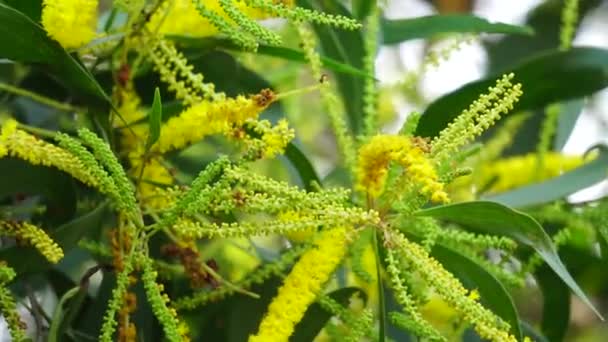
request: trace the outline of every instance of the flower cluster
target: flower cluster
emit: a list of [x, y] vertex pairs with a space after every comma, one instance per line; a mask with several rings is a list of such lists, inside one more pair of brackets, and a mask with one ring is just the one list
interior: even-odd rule
[[516, 156], [500, 159], [481, 167], [479, 177], [476, 181], [481, 187], [486, 188], [491, 192], [500, 192], [516, 188], [534, 182], [538, 182], [558, 176], [564, 172], [571, 170], [582, 165], [585, 161], [584, 157], [580, 156], [570, 156], [555, 152], [549, 152], [544, 156], [542, 166], [538, 169], [539, 159], [536, 154], [528, 154], [520, 156]]
[[228, 134], [234, 126], [240, 127], [249, 119], [256, 119], [261, 112], [272, 102], [273, 94], [271, 90], [263, 90], [260, 94], [248, 97], [240, 96], [233, 98], [229, 97], [218, 101], [203, 101], [185, 110], [177, 116], [170, 118], [162, 127], [159, 141], [154, 145], [153, 149], [162, 153], [172, 150], [182, 148], [209, 135], [216, 134]]
[[465, 110], [451, 123], [432, 141], [431, 150], [431, 155], [434, 159], [439, 161], [445, 159], [478, 136], [495, 123], [503, 114], [507, 114], [519, 100], [523, 93], [521, 89], [521, 84], [511, 84], [515, 74], [504, 75], [497, 81], [495, 86], [488, 89], [488, 93], [482, 94]]
[[443, 184], [438, 181], [438, 177], [432, 163], [421, 148], [413, 143], [411, 138], [402, 136], [378, 135], [371, 138], [369, 142], [361, 147], [358, 154], [359, 158], [357, 166], [357, 186], [359, 190], [366, 192], [373, 197], [377, 197], [383, 192], [388, 173], [390, 163], [394, 162], [404, 168], [404, 175], [415, 185], [420, 187], [422, 192], [436, 202], [448, 202], [448, 197], [443, 188]]
[[284, 281], [277, 294], [271, 303], [266, 314], [261, 323], [257, 334], [250, 337], [249, 341], [287, 341], [293, 332], [295, 324], [301, 320], [307, 308], [316, 298], [322, 290], [322, 286], [329, 278], [344, 256], [346, 251], [345, 235], [348, 229], [342, 228], [336, 228], [322, 232], [320, 236], [315, 242], [315, 246], [305, 252]]
[[18, 128], [18, 123], [14, 120], [10, 119], [3, 123], [0, 135], [0, 158], [7, 156], [16, 157], [24, 160], [34, 165], [40, 165], [54, 167], [69, 174], [73, 177], [90, 186], [99, 187], [98, 179], [92, 175], [84, 164], [76, 157], [64, 149], [56, 146], [38, 138]]
[[96, 36], [97, 14], [98, 0], [43, 0], [42, 24], [49, 36], [59, 42], [65, 48], [78, 48], [88, 43]]
[[21, 319], [17, 310], [15, 300], [11, 292], [6, 286], [10, 282], [14, 279], [16, 275], [15, 271], [3, 262], [0, 262], [0, 312], [6, 322], [11, 337], [13, 341], [27, 341], [25, 329], [25, 324]]
[[63, 258], [64, 254], [60, 246], [51, 239], [45, 231], [30, 223], [26, 222], [16, 222], [0, 221], [0, 234], [10, 236], [15, 238], [19, 241], [34, 246], [49, 262], [56, 263]]
[[[506, 342], [507, 341], [516, 341], [515, 337], [509, 333], [510, 326], [494, 314], [482, 306], [473, 298], [469, 296], [469, 292], [451, 273], [444, 269], [442, 265], [434, 259], [430, 257], [426, 251], [419, 245], [410, 241], [401, 234], [397, 233], [392, 235], [389, 241], [400, 248], [394, 251], [399, 259], [418, 273], [421, 278], [428, 284], [451, 306], [462, 315], [464, 319], [472, 324], [476, 331], [482, 338], [494, 341]], [[394, 259], [387, 260], [394, 263]], [[397, 274], [394, 269], [393, 274]]]

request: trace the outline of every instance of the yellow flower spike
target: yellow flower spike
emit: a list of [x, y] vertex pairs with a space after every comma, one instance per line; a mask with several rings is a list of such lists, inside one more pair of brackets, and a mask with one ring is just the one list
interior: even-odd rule
[[289, 128], [287, 120], [283, 119], [278, 121], [276, 126], [270, 128], [262, 134], [262, 140], [264, 144], [264, 149], [263, 153], [265, 158], [272, 158], [279, 154], [283, 153], [288, 143], [295, 137], [295, 133], [293, 129]]
[[346, 228], [336, 228], [331, 230], [323, 232], [315, 242], [315, 246], [304, 253], [300, 259], [294, 266], [291, 272], [286, 278], [277, 295], [271, 303], [261, 323], [257, 334], [250, 336], [249, 342], [276, 342], [287, 341], [293, 332], [295, 326], [302, 318], [308, 307], [314, 302], [322, 288], [323, 284], [327, 281], [344, 256], [348, 245], [345, 241]]
[[274, 93], [268, 89], [264, 89], [259, 94], [249, 97], [241, 96], [215, 101], [203, 101], [185, 110], [179, 115], [171, 118], [162, 126], [159, 140], [151, 149], [163, 153], [173, 150], [182, 148], [209, 135], [216, 134], [229, 134], [234, 126], [241, 126], [249, 119], [256, 119], [259, 115], [274, 99]]
[[52, 263], [56, 263], [63, 258], [64, 254], [62, 249], [48, 236], [44, 230], [32, 224], [25, 222], [18, 223], [14, 222], [0, 221], [0, 234], [7, 235], [15, 238], [20, 241], [24, 241], [33, 246], [49, 261]]
[[[297, 231], [289, 232], [285, 234], [291, 241], [299, 243], [305, 242], [309, 240], [313, 236], [315, 232], [314, 230], [303, 230]], [[277, 215], [277, 219], [281, 221], [288, 222], [302, 219], [301, 214], [295, 211], [287, 211]]]
[[431, 162], [427, 159], [423, 150], [412, 142], [411, 138], [403, 136], [377, 135], [360, 148], [357, 169], [357, 189], [366, 192], [373, 197], [377, 197], [382, 193], [387, 176], [390, 162], [396, 162], [405, 169], [406, 176], [410, 178], [413, 183], [420, 186], [422, 192], [436, 202], [449, 202], [447, 195], [443, 188], [443, 184], [438, 181], [438, 176]]
[[49, 36], [58, 42], [65, 48], [78, 48], [88, 43], [95, 38], [96, 32], [98, 0], [44, 0], [41, 20], [44, 28]]
[[142, 203], [152, 208], [160, 209], [164, 208], [167, 204], [164, 197], [159, 197], [156, 190], [164, 185], [169, 186], [173, 183], [173, 177], [170, 171], [162, 162], [161, 158], [157, 157], [146, 161], [143, 165], [143, 173], [142, 170], [142, 164], [140, 160], [135, 164], [132, 163], [133, 168], [129, 173], [138, 180], [141, 174], [141, 180], [138, 185], [137, 190], [138, 195]]
[[24, 131], [17, 128], [17, 121], [10, 119], [3, 124], [0, 134], [0, 158], [7, 155], [21, 159], [35, 165], [52, 166], [71, 175], [85, 184], [96, 187], [100, 184], [88, 171], [79, 159], [67, 151], [61, 148], [40, 139]]
[[583, 156], [569, 156], [554, 152], [548, 152], [544, 157], [542, 168], [538, 171], [538, 155], [533, 153], [524, 155], [500, 159], [490, 164], [485, 165], [480, 169], [479, 184], [481, 187], [491, 184], [489, 192], [500, 192], [516, 188], [531, 183], [538, 182], [558, 176], [562, 173], [573, 169], [583, 164], [585, 160]]
[[[202, 17], [199, 13], [193, 0], [177, 0], [172, 2], [166, 2], [162, 9], [150, 20], [149, 27], [154, 30], [160, 23], [159, 33], [169, 35], [184, 35], [196, 37], [205, 37], [214, 35], [219, 33], [219, 30], [211, 23], [209, 19]], [[263, 11], [247, 6], [246, 1], [236, 1], [235, 4], [239, 11], [252, 19], [266, 19], [272, 16]], [[225, 20], [232, 22], [232, 21], [222, 8], [218, 0], [204, 0], [205, 8], [216, 13]], [[288, 1], [286, 5], [293, 5], [292, 1]]]

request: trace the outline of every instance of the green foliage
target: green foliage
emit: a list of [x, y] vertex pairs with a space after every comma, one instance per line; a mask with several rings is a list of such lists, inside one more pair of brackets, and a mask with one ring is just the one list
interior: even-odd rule
[[[608, 201], [603, 196], [583, 203], [569, 203], [567, 196], [607, 178], [608, 157], [603, 146], [586, 157], [560, 154], [587, 102], [584, 98], [608, 86], [606, 49], [571, 46], [578, 25], [596, 2], [547, 2], [531, 12], [526, 26], [494, 23], [470, 14], [444, 14], [393, 20], [382, 2], [319, 0], [126, 0], [83, 4], [70, 0], [25, 1], [0, 0], [0, 107], [0, 309], [13, 341], [27, 341], [34, 326], [20, 315], [22, 306], [31, 307], [39, 340], [308, 341], [317, 338], [350, 341], [426, 340], [559, 341], [577, 337], [589, 327], [570, 321], [571, 311], [588, 310], [600, 318], [608, 280], [603, 271], [608, 250]], [[491, 73], [429, 103], [420, 87], [425, 72], [449, 60], [452, 53], [473, 39], [483, 42], [490, 55]], [[420, 68], [407, 70], [396, 85], [386, 85], [375, 79], [378, 52], [385, 47], [414, 39], [426, 39]], [[38, 311], [39, 286], [59, 299], [50, 318]], [[434, 48], [435, 38], [457, 33], [472, 33], [480, 36], [459, 36], [444, 48]], [[401, 116], [403, 100], [415, 109], [403, 122]], [[501, 34], [497, 42], [485, 41], [484, 33]], [[571, 305], [571, 291], [586, 307]], [[551, 12], [544, 27], [538, 15]], [[505, 55], [518, 63], [505, 68]], [[528, 151], [527, 155], [506, 157], [514, 151]], [[542, 305], [542, 316], [528, 315]]]

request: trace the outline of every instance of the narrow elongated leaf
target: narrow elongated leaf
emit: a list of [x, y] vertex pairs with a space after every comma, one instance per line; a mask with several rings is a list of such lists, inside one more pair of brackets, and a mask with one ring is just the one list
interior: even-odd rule
[[546, 337], [539, 332], [529, 323], [525, 321], [521, 323], [521, 329], [524, 335], [530, 337], [532, 341], [537, 342], [550, 342]]
[[[324, 310], [318, 303], [314, 303], [309, 307], [301, 321], [296, 325], [294, 333], [289, 340], [295, 342], [303, 342], [312, 341], [326, 324], [333, 314]], [[342, 305], [347, 305], [350, 297], [357, 292], [362, 296], [365, 297], [365, 293], [360, 289], [352, 287], [347, 287], [334, 291], [328, 295]]]
[[[596, 48], [581, 48], [572, 48], [568, 51], [555, 51], [538, 55], [514, 67], [504, 71], [504, 73], [514, 72], [515, 76], [515, 81], [521, 83], [523, 88], [523, 94], [513, 112], [539, 108], [551, 103], [589, 95], [608, 86], [608, 50]], [[421, 136], [430, 137], [435, 136], [476, 99], [481, 94], [487, 91], [488, 87], [492, 86], [500, 75], [495, 75], [485, 79], [468, 84], [442, 97], [430, 104], [420, 119], [416, 134]]]
[[558, 275], [583, 302], [589, 306], [597, 316], [603, 319], [601, 315], [592, 304], [565, 267], [558, 255], [550, 238], [545, 232], [538, 222], [528, 215], [495, 202], [481, 201], [474, 201], [436, 207], [419, 211], [417, 215], [429, 216], [460, 224], [466, 227], [479, 232], [510, 237], [534, 249], [554, 272]]
[[382, 29], [385, 44], [394, 44], [413, 39], [428, 38], [434, 35], [444, 33], [494, 33], [511, 34], [530, 35], [535, 32], [529, 27], [513, 25], [502, 23], [494, 23], [490, 22], [485, 19], [469, 14], [449, 14], [445, 15], [435, 15], [406, 19], [390, 20], [385, 18], [382, 22]]
[[436, 259], [448, 270], [453, 274], [469, 289], [477, 289], [480, 295], [482, 304], [511, 325], [511, 332], [518, 340], [522, 340], [519, 317], [513, 301], [510, 295], [503, 285], [489, 272], [469, 258], [450, 248], [439, 245], [434, 245], [432, 252], [432, 256]]
[[[325, 55], [330, 58], [358, 69], [363, 69], [363, 58], [365, 54], [364, 49], [362, 36], [360, 31], [347, 31], [335, 28], [325, 25], [314, 25], [315, 31], [319, 39], [322, 50]], [[341, 94], [348, 117], [350, 129], [355, 135], [359, 134], [363, 124], [363, 100], [364, 80], [359, 77], [339, 73], [335, 75], [338, 88]], [[298, 0], [297, 4], [305, 8], [314, 9], [329, 14], [351, 17], [350, 13], [338, 1], [322, 0]]]
[[[176, 41], [179, 45], [187, 50], [186, 54], [193, 54], [197, 50], [208, 50], [220, 48], [226, 49], [234, 51], [242, 52], [242, 48], [229, 39], [224, 39], [212, 37], [208, 38], [196, 38], [181, 36], [171, 36], [172, 40]], [[275, 57], [299, 63], [307, 63], [306, 57], [302, 51], [285, 47], [260, 44], [255, 53], [261, 55]], [[321, 61], [324, 67], [336, 72], [362, 77], [373, 77], [373, 75], [368, 75], [359, 69], [326, 56], [321, 56]]]
[[314, 168], [311, 163], [308, 159], [306, 155], [293, 143], [289, 143], [285, 150], [285, 156], [287, 160], [291, 163], [297, 172], [300, 178], [303, 187], [308, 191], [314, 191], [315, 189], [313, 183], [320, 185], [322, 184]]
[[[87, 295], [87, 288], [82, 286], [76, 286], [65, 293], [61, 298], [54, 311], [48, 336], [48, 342], [54, 342], [61, 341], [64, 337], [64, 333], [65, 333], [70, 324], [70, 317], [74, 317], [76, 312], [80, 310], [84, 300]], [[69, 302], [70, 306], [66, 306]]]
[[0, 2], [3, 2], [12, 7], [25, 14], [29, 17], [34, 21], [39, 23], [41, 16], [42, 4], [42, 0], [4, 0]]
[[149, 130], [149, 134], [148, 139], [146, 145], [146, 149], [148, 149], [159, 139], [161, 130], [162, 118], [162, 106], [160, 92], [158, 86], [154, 93], [154, 97], [151, 110], [148, 115]]
[[374, 6], [377, 6], [376, 2], [378, 1], [374, 0], [353, 0], [351, 1], [352, 5], [352, 12], [355, 18], [362, 20], [368, 16]]
[[601, 148], [599, 156], [592, 161], [586, 164], [565, 173], [559, 176], [540, 183], [534, 184], [503, 193], [483, 198], [483, 199], [518, 208], [549, 203], [555, 200], [561, 199], [575, 192], [593, 185], [607, 178], [608, 162], [608, 152], [605, 148]]
[[560, 282], [558, 277], [546, 267], [542, 267], [535, 273], [535, 278], [542, 291], [543, 299], [543, 314], [541, 324], [542, 332], [549, 341], [563, 341], [569, 326], [570, 316], [570, 294], [566, 285], [562, 282]]
[[561, 104], [560, 113], [559, 113], [557, 129], [555, 135], [553, 147], [554, 151], [559, 151], [563, 149], [570, 136], [579, 117], [583, 110], [585, 102], [584, 99], [574, 99], [576, 100], [567, 101]]
[[5, 58], [19, 62], [30, 63], [41, 67], [55, 76], [70, 89], [77, 93], [108, 101], [110, 100], [101, 87], [89, 72], [70, 55], [56, 42], [50, 39], [41, 27], [24, 14], [0, 2], [0, 50], [0, 58]]

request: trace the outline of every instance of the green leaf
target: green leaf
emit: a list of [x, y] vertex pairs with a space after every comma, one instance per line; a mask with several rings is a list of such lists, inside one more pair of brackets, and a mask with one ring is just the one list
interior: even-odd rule
[[[315, 32], [319, 38], [322, 50], [326, 56], [340, 62], [351, 66], [358, 69], [363, 70], [363, 58], [365, 54], [363, 40], [360, 30], [354, 31], [347, 31], [324, 25], [314, 25]], [[335, 74], [338, 88], [341, 94], [347, 115], [350, 128], [354, 135], [359, 135], [363, 126], [363, 106], [364, 81], [362, 78], [343, 74]], [[348, 11], [339, 2], [331, 0], [298, 0], [297, 4], [305, 8], [314, 9], [329, 14], [352, 17]]]
[[56, 169], [38, 165], [33, 165], [20, 159], [12, 158], [0, 158], [0, 174], [11, 176], [0, 177], [0, 200], [6, 196], [15, 195], [39, 195], [43, 196], [43, 202], [46, 207], [46, 214], [50, 219], [51, 223], [62, 223], [72, 218], [76, 210], [76, 196], [74, 182], [72, 178], [66, 174]]
[[[184, 36], [171, 36], [171, 39], [179, 44], [179, 46], [188, 51], [190, 50], [199, 51], [202, 49], [207, 50], [222, 48], [227, 49], [232, 51], [243, 52], [241, 47], [237, 45], [231, 40], [212, 37], [206, 38], [195, 38]], [[260, 44], [255, 54], [275, 57], [299, 63], [307, 63], [305, 55], [302, 51], [285, 47]], [[321, 56], [321, 61], [324, 67], [336, 72], [362, 77], [373, 77], [373, 75], [369, 75], [359, 69], [331, 58], [325, 56]]]
[[89, 96], [110, 102], [108, 97], [92, 75], [57, 43], [49, 38], [43, 28], [22, 13], [4, 4], [0, 4], [0, 50], [0, 58], [7, 58], [14, 61], [33, 64], [48, 71], [61, 80], [65, 85], [76, 93]]
[[[504, 71], [504, 73], [514, 72], [515, 76], [515, 81], [522, 84], [523, 94], [513, 112], [540, 108], [551, 103], [589, 95], [608, 86], [608, 50], [596, 48], [574, 48], [568, 51], [554, 51], [538, 55], [514, 67]], [[430, 104], [420, 119], [416, 134], [421, 136], [430, 137], [435, 136], [475, 100], [481, 94], [487, 91], [488, 87], [493, 86], [499, 75], [495, 75], [485, 79], [468, 84], [442, 97]]]
[[[318, 303], [313, 303], [307, 310], [304, 315], [304, 316], [296, 326], [293, 334], [290, 339], [291, 342], [304, 342], [313, 341], [315, 338], [333, 315], [333, 314], [324, 310]], [[331, 292], [329, 296], [344, 306], [347, 306], [351, 296], [358, 292], [361, 296], [365, 296], [365, 293], [360, 289], [352, 287], [347, 287]]]
[[385, 18], [382, 22], [382, 28], [384, 40], [384, 44], [394, 44], [409, 40], [415, 39], [428, 38], [434, 35], [444, 33], [496, 33], [509, 34], [532, 35], [534, 32], [532, 28], [525, 26], [521, 26], [490, 22], [485, 19], [469, 14], [450, 14], [448, 15], [435, 15], [406, 19], [390, 20]]
[[313, 187], [313, 182], [321, 186], [322, 183], [317, 174], [314, 168], [306, 155], [302, 152], [300, 148], [293, 143], [289, 143], [285, 149], [285, 157], [291, 164], [297, 172], [300, 178], [302, 184], [304, 188], [308, 191], [315, 191], [315, 187]]
[[490, 273], [471, 259], [448, 247], [439, 245], [434, 245], [432, 252], [432, 256], [436, 259], [448, 270], [461, 281], [466, 288], [471, 289], [477, 289], [481, 297], [481, 303], [511, 325], [511, 332], [518, 340], [522, 340], [519, 317], [513, 301], [509, 293], [502, 284]]
[[570, 294], [567, 286], [562, 282], [560, 282], [558, 277], [545, 266], [539, 269], [535, 274], [535, 278], [542, 292], [543, 302], [543, 314], [541, 324], [542, 332], [549, 341], [563, 341], [569, 326], [570, 316]]
[[546, 337], [537, 331], [531, 324], [524, 321], [522, 321], [521, 324], [521, 329], [524, 334], [524, 335], [529, 337], [535, 342], [549, 342]]
[[352, 12], [355, 18], [362, 20], [368, 16], [374, 6], [377, 6], [376, 2], [378, 1], [374, 0], [353, 0], [351, 1], [352, 5]]
[[603, 320], [602, 316], [595, 308], [570, 274], [560, 259], [550, 238], [545, 232], [538, 222], [528, 215], [495, 202], [479, 201], [466, 202], [436, 207], [419, 211], [417, 215], [428, 216], [457, 223], [482, 233], [506, 236], [514, 239], [534, 249], [548, 265], [595, 314]]
[[607, 175], [608, 165], [608, 151], [606, 147], [602, 147], [598, 157], [590, 162], [556, 177], [543, 182], [522, 187], [514, 190], [499, 194], [485, 197], [483, 199], [518, 208], [544, 204], [563, 198], [575, 192], [593, 185], [605, 179]]
[[561, 151], [565, 145], [570, 136], [579, 117], [583, 110], [585, 102], [584, 99], [574, 99], [576, 100], [567, 101], [561, 104], [557, 127], [554, 140], [553, 149], [556, 151]]
[[[66, 318], [72, 315], [74, 311], [78, 311], [87, 295], [87, 288], [82, 286], [76, 286], [65, 293], [61, 298], [55, 308], [51, 322], [48, 335], [48, 342], [54, 342], [61, 341], [63, 338], [67, 328], [70, 322]], [[71, 302], [69, 307], [63, 308], [69, 302]]]
[[42, 0], [4, 0], [0, 2], [0, 3], [4, 2], [8, 5], [25, 14], [33, 20], [33, 21], [38, 22], [40, 21], [42, 8]]
[[146, 143], [146, 151], [159, 139], [161, 130], [162, 118], [162, 106], [160, 92], [158, 87], [156, 87], [153, 100], [152, 107], [148, 116], [149, 130], [149, 134], [148, 139]]

